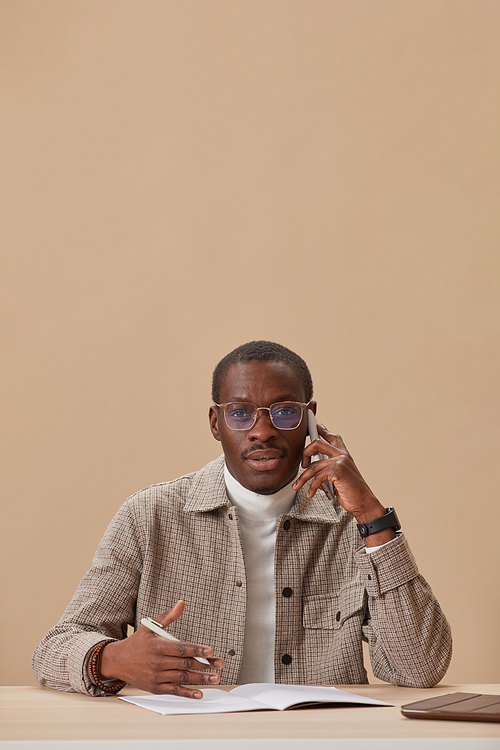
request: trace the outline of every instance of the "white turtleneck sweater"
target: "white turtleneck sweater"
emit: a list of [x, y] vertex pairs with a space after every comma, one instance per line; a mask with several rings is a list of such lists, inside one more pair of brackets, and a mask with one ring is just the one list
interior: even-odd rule
[[[296, 494], [292, 487], [296, 477], [291, 482], [273, 495], [261, 495], [244, 488], [232, 475], [224, 465], [224, 476], [229, 499], [238, 510], [238, 518], [243, 547], [247, 584], [247, 596], [243, 656], [238, 683], [242, 684], [259, 682], [274, 683], [275, 606], [274, 569], [274, 555], [278, 521], [280, 516], [289, 512], [294, 504]], [[380, 546], [365, 549], [368, 552], [376, 551]]]
[[243, 547], [247, 584], [247, 598], [243, 656], [239, 679], [240, 684], [259, 682], [274, 683], [275, 604], [274, 575], [274, 554], [278, 520], [281, 515], [289, 512], [294, 503], [296, 494], [292, 489], [293, 481], [273, 495], [259, 495], [245, 488], [233, 477], [225, 465], [224, 469], [227, 492], [233, 505], [237, 507], [239, 524]]

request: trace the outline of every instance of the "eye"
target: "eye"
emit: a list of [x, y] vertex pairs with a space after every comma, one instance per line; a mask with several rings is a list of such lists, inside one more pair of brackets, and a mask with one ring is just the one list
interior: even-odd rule
[[284, 404], [278, 404], [273, 410], [273, 415], [279, 417], [288, 417], [293, 416], [298, 413], [298, 409], [296, 406]]
[[230, 404], [226, 409], [227, 415], [232, 418], [237, 419], [241, 419], [248, 418], [252, 412], [248, 405], [242, 404]]

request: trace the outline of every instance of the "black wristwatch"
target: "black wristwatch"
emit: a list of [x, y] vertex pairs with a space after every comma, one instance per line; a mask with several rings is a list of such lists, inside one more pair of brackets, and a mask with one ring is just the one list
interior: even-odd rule
[[401, 527], [395, 511], [393, 507], [388, 507], [384, 516], [364, 524], [358, 524], [358, 529], [360, 534], [363, 539], [368, 536], [391, 527], [395, 531], [399, 531]]

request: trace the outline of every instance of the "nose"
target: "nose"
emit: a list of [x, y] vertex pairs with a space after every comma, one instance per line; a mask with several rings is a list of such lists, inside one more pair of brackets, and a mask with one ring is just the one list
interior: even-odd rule
[[259, 441], [264, 443], [277, 438], [278, 434], [278, 431], [271, 421], [269, 411], [262, 407], [258, 409], [256, 421], [252, 428], [248, 431], [248, 438], [251, 440]]

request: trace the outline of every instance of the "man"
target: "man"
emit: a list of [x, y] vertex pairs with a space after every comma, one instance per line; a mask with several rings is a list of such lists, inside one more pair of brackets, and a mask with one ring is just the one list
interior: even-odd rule
[[[451, 657], [451, 630], [430, 588], [420, 574], [394, 513], [379, 502], [363, 479], [340, 437], [319, 426], [320, 438], [305, 447], [308, 430], [307, 410], [316, 413], [311, 376], [303, 359], [283, 346], [260, 340], [243, 345], [226, 356], [215, 369], [209, 418], [212, 435], [221, 442], [224, 455], [198, 472], [140, 491], [125, 503], [107, 529], [89, 569], [62, 618], [37, 647], [32, 663], [40, 684], [97, 695], [116, 692], [126, 683], [149, 691], [201, 698], [201, 691], [190, 685], [248, 682], [340, 684], [366, 682], [361, 640], [368, 640], [374, 674], [383, 680], [406, 686], [433, 686], [443, 677]], [[179, 639], [178, 643], [162, 639], [139, 623], [150, 615]], [[333, 482], [334, 496], [325, 493], [326, 482]], [[209, 658], [210, 668], [202, 665], [195, 657]], [[128, 624], [134, 625], [135, 633], [125, 639]], [[326, 457], [312, 462], [318, 452]]]

